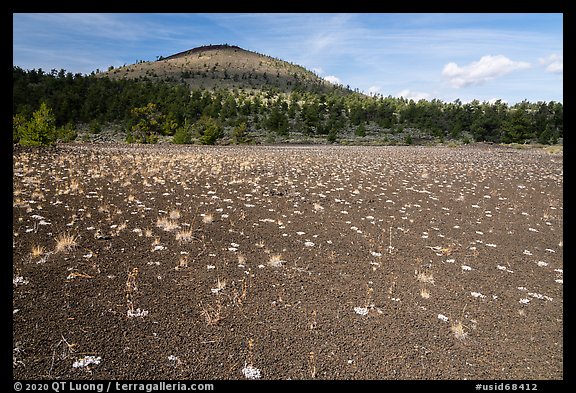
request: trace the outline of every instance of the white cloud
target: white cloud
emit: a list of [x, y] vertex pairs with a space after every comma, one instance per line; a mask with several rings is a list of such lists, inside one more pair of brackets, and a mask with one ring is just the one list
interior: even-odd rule
[[381, 91], [381, 87], [379, 86], [370, 86], [367, 91], [369, 95], [374, 95], [380, 92]]
[[456, 63], [452, 62], [445, 65], [442, 71], [442, 75], [448, 78], [452, 86], [458, 88], [481, 84], [496, 78], [510, 73], [516, 70], [529, 68], [531, 66], [529, 63], [520, 61], [513, 61], [502, 55], [491, 56], [491, 55], [480, 57], [480, 60], [470, 63], [469, 65], [460, 67]]
[[319, 67], [314, 67], [313, 66], [312, 71], [318, 75], [322, 75], [324, 72], [323, 68]]
[[545, 70], [547, 72], [559, 74], [563, 74], [563, 55], [552, 54], [544, 58], [540, 58], [539, 61], [541, 65], [546, 66]]
[[402, 97], [407, 99], [410, 100], [418, 101], [422, 99], [426, 100], [430, 98], [430, 94], [423, 92], [412, 91], [408, 89], [404, 89], [396, 94], [397, 97]]
[[486, 101], [490, 104], [494, 104], [499, 101], [503, 104], [508, 104], [508, 101], [504, 100], [500, 98], [492, 98]]
[[338, 77], [331, 75], [327, 75], [329, 76], [325, 76], [324, 79], [329, 82], [336, 85], [341, 83], [340, 79]]

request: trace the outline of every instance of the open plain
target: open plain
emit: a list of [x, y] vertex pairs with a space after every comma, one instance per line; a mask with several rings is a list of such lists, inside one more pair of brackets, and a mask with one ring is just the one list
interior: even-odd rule
[[13, 376], [18, 379], [509, 379], [526, 380], [563, 379], [563, 156], [539, 149], [521, 150], [495, 146], [431, 147], [256, 146], [248, 147], [141, 146], [70, 144], [46, 150], [15, 150], [13, 156]]

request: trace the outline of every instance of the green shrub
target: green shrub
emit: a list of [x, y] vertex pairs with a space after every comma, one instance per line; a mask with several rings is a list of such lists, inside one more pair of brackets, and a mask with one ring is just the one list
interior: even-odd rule
[[232, 137], [234, 141], [236, 144], [240, 144], [251, 143], [252, 139], [248, 136], [247, 130], [247, 126], [245, 122], [244, 122], [234, 127], [234, 128], [232, 132]]
[[20, 139], [20, 128], [25, 125], [27, 121], [26, 120], [25, 116], [21, 114], [17, 114], [13, 116], [13, 143], [18, 143]]
[[174, 135], [172, 139], [172, 143], [177, 144], [191, 144], [192, 142], [192, 133], [191, 128], [188, 124], [184, 124], [184, 125], [178, 128], [174, 134]]
[[77, 132], [74, 126], [70, 121], [69, 123], [57, 130], [57, 139], [62, 142], [70, 142], [76, 139], [77, 137]]
[[95, 119], [91, 121], [89, 125], [89, 129], [90, 133], [95, 134], [97, 134], [101, 132], [102, 128], [101, 122], [96, 119]]
[[211, 145], [215, 144], [218, 139], [222, 138], [224, 134], [223, 129], [221, 125], [216, 119], [206, 116], [202, 116], [193, 126], [195, 132], [198, 137], [199, 143], [207, 145]]
[[[152, 103], [148, 103], [146, 106], [134, 108], [130, 111], [135, 121], [131, 128], [131, 132], [130, 139], [138, 143], [155, 144], [158, 140], [158, 136], [160, 129], [159, 119], [161, 115], [157, 108], [156, 104]], [[128, 135], [127, 140], [130, 144], [129, 140]]]
[[332, 144], [333, 143], [337, 142], [337, 134], [336, 130], [333, 129], [328, 133], [327, 138], [327, 142]]
[[361, 137], [365, 137], [366, 135], [366, 131], [364, 123], [362, 123], [356, 128], [355, 133], [355, 135]]
[[23, 146], [43, 146], [55, 144], [56, 139], [56, 133], [55, 118], [50, 108], [44, 103], [42, 103], [39, 109], [32, 114], [32, 118], [28, 121], [23, 122], [18, 128], [17, 133], [19, 140], [19, 144]]

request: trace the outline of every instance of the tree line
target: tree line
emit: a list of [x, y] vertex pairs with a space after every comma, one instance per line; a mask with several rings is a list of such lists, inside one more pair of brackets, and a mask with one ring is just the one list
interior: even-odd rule
[[[294, 132], [324, 137], [330, 142], [336, 142], [339, 138], [354, 135], [360, 139], [367, 134], [386, 136], [413, 130], [438, 140], [455, 139], [507, 143], [535, 142], [553, 144], [563, 137], [563, 104], [555, 101], [533, 103], [525, 101], [511, 105], [501, 101], [491, 102], [444, 102], [437, 99], [416, 101], [388, 96], [369, 96], [341, 89], [327, 92], [293, 91], [285, 94], [273, 88], [256, 91], [239, 88], [210, 90], [198, 89], [191, 90], [183, 84], [154, 81], [147, 78], [114, 80], [94, 74], [86, 75], [54, 70], [48, 73], [41, 70], [25, 70], [13, 66], [13, 142], [23, 144], [49, 144], [59, 140], [67, 141], [76, 139], [76, 126], [87, 125], [94, 134], [110, 124], [118, 125], [126, 134], [127, 142], [155, 143], [160, 135], [171, 136], [174, 143], [198, 143], [213, 144], [227, 135], [235, 143], [246, 143], [252, 140], [251, 135], [257, 131], [285, 137]], [[39, 129], [46, 137], [34, 134], [35, 127]]]

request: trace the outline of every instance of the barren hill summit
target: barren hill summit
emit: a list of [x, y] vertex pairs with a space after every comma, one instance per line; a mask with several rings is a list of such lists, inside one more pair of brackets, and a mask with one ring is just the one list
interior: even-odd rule
[[289, 92], [294, 90], [320, 92], [330, 92], [338, 90], [344, 93], [349, 91], [341, 86], [334, 85], [301, 66], [269, 56], [243, 49], [237, 46], [225, 44], [201, 46], [165, 57], [160, 56], [157, 61], [140, 61], [135, 64], [123, 66], [115, 69], [111, 68], [100, 75], [109, 77], [113, 79], [129, 79], [162, 80], [177, 83], [185, 83], [192, 89], [202, 88], [210, 90], [219, 89], [276, 90], [282, 92]]

